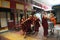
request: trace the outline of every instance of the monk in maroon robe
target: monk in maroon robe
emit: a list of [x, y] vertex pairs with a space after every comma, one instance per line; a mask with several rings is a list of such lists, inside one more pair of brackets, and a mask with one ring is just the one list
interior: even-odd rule
[[22, 28], [22, 29], [25, 33], [26, 34], [29, 32], [31, 32], [31, 27], [32, 21], [32, 17], [31, 16], [27, 19], [22, 23], [21, 22]]
[[35, 32], [38, 32], [39, 31], [40, 23], [39, 24], [40, 21], [37, 17], [34, 22], [34, 28]]
[[42, 24], [44, 31], [44, 36], [46, 37], [48, 34], [48, 27], [47, 16], [44, 14], [42, 18]]
[[40, 22], [39, 18], [35, 17], [34, 23], [34, 27], [35, 35], [37, 35], [39, 31], [40, 23], [38, 22]]

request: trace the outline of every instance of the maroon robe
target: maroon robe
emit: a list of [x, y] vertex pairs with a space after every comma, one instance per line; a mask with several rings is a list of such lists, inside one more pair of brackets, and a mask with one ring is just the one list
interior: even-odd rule
[[23, 31], [28, 32], [32, 31], [31, 30], [31, 28], [32, 20], [30, 19], [26, 20], [22, 25], [22, 27]]
[[40, 25], [39, 22], [41, 20], [37, 19], [34, 21], [34, 27], [35, 33], [37, 31], [38, 33]]
[[42, 24], [44, 31], [44, 36], [47, 36], [48, 34], [48, 24], [47, 19], [43, 17], [42, 20]]

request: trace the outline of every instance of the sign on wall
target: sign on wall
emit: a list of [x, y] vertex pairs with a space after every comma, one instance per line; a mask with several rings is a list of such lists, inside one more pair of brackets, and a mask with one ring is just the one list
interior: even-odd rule
[[30, 11], [32, 10], [32, 6], [27, 6], [27, 10]]
[[6, 1], [2, 1], [2, 7], [9, 8], [10, 8], [10, 2]]
[[20, 4], [17, 3], [16, 5], [16, 9], [19, 9], [24, 10], [24, 5]]

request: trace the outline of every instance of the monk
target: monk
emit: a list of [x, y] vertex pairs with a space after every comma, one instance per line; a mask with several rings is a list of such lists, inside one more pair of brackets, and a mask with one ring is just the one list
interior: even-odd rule
[[20, 18], [20, 22], [17, 24], [16, 29], [22, 29], [22, 27], [21, 23], [25, 21], [25, 16], [23, 16], [21, 20]]
[[56, 24], [56, 20], [53, 13], [50, 13], [50, 20], [52, 23], [50, 26], [51, 32], [50, 30], [52, 36], [54, 33], [54, 29], [53, 29]]
[[56, 25], [56, 20], [53, 13], [51, 13], [50, 16], [50, 21], [53, 22], [54, 26]]
[[46, 38], [48, 34], [48, 25], [47, 18], [47, 14], [44, 12], [42, 16], [42, 24], [44, 31], [44, 38]]
[[39, 31], [40, 23], [38, 22], [40, 22], [39, 18], [35, 17], [34, 26], [34, 30], [36, 34], [37, 35]]

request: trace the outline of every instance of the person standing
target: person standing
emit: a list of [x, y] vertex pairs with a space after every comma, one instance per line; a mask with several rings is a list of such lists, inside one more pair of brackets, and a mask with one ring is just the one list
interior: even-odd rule
[[40, 23], [38, 22], [40, 22], [39, 18], [35, 17], [34, 26], [34, 30], [36, 35], [37, 35], [39, 31]]
[[47, 38], [48, 32], [48, 25], [47, 18], [47, 14], [48, 13], [44, 12], [42, 14], [42, 24], [44, 31], [44, 35], [43, 33], [45, 40]]
[[53, 13], [51, 13], [50, 16], [50, 21], [53, 22], [54, 26], [56, 25], [56, 20]]

